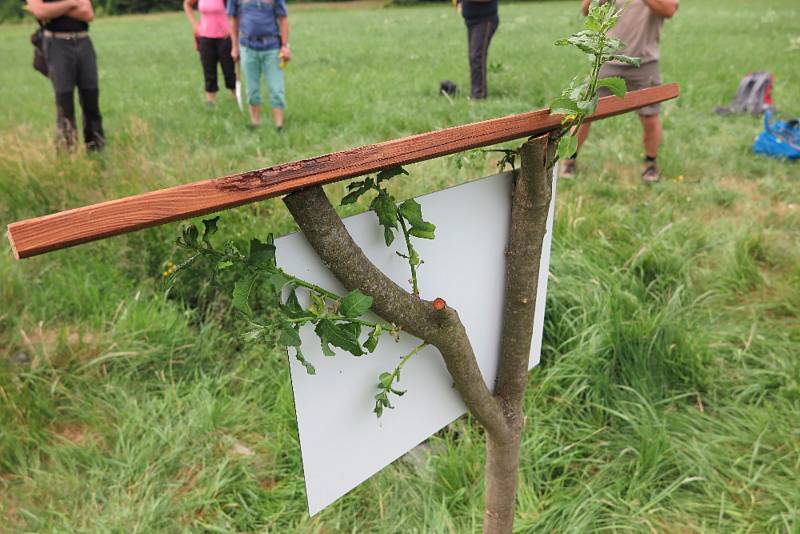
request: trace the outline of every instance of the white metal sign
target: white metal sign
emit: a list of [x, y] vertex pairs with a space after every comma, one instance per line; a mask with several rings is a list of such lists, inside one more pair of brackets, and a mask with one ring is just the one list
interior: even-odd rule
[[[359, 358], [337, 349], [336, 357], [325, 357], [311, 325], [301, 331], [303, 354], [316, 367], [316, 375], [307, 375], [305, 368], [292, 358], [290, 364], [309, 510], [312, 516], [466, 412], [436, 348], [428, 347], [413, 357], [403, 369], [398, 387], [408, 391], [403, 397], [393, 398], [394, 410], [386, 410], [378, 420], [373, 411], [378, 376], [385, 371], [391, 372], [402, 357], [420, 343], [417, 339], [403, 333], [398, 344], [388, 337], [382, 340], [374, 353]], [[427, 219], [437, 225], [435, 241], [417, 239], [414, 243], [425, 263], [418, 269], [421, 297], [431, 300], [439, 296], [457, 310], [465, 326], [487, 384], [493, 384], [498, 363], [505, 279], [505, 255], [510, 215], [511, 173], [504, 173], [417, 198]], [[370, 211], [343, 220], [352, 237], [374, 264], [403, 287], [408, 287], [408, 264], [383, 242], [383, 231]], [[286, 271], [344, 295], [346, 291], [321, 262], [300, 232], [277, 240], [278, 264]], [[541, 346], [556, 184], [554, 174], [553, 195], [542, 254], [530, 362], [530, 368], [538, 364]], [[404, 240], [394, 240], [399, 248]]]

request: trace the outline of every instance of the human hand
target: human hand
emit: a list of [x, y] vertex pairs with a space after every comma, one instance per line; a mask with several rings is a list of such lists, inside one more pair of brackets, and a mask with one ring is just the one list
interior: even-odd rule
[[231, 57], [233, 58], [234, 62], [238, 61], [239, 59], [240, 54], [239, 45], [234, 43], [231, 48]]
[[285, 62], [289, 62], [291, 59], [291, 51], [288, 45], [283, 45], [285, 46], [282, 46], [279, 53], [279, 57]]

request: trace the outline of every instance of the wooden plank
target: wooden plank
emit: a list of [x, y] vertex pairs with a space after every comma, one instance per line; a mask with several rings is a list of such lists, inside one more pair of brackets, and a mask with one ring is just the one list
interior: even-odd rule
[[[313, 185], [320, 185], [367, 174], [398, 165], [404, 165], [551, 131], [559, 127], [561, 116], [551, 114], [547, 108], [535, 111], [444, 129], [238, 174], [164, 189], [12, 223], [8, 227], [8, 236], [15, 256], [19, 259], [170, 222], [206, 214], [289, 193]], [[589, 120], [598, 120], [677, 97], [679, 92], [678, 84], [669, 84], [628, 93], [624, 98], [608, 97], [601, 98], [596, 112]]]

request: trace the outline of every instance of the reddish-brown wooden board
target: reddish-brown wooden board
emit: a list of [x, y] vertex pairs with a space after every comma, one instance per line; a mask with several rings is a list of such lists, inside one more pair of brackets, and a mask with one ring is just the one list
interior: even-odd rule
[[[8, 236], [15, 256], [20, 259], [100, 239], [191, 217], [202, 215], [285, 194], [313, 185], [321, 185], [378, 171], [386, 168], [413, 163], [528, 136], [538, 135], [555, 129], [560, 125], [561, 115], [551, 115], [548, 109], [534, 111], [440, 130], [224, 177], [173, 187], [12, 223], [8, 227]], [[677, 97], [680, 90], [676, 83], [627, 93], [623, 98], [609, 97], [601, 98], [596, 112], [589, 120], [598, 120]]]

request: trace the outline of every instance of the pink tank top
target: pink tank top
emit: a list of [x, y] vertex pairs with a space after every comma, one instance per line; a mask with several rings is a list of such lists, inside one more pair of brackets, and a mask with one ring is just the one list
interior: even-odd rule
[[226, 37], [229, 33], [229, 25], [226, 12], [224, 0], [199, 0], [198, 5], [198, 9], [201, 15], [199, 36], [210, 38], [221, 38]]

